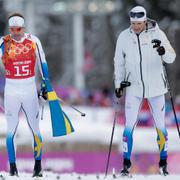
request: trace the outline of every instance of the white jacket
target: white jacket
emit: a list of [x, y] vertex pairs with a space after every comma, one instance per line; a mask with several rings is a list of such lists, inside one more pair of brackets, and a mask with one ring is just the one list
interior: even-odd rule
[[148, 29], [140, 33], [139, 37], [129, 28], [120, 33], [117, 41], [114, 60], [115, 88], [119, 88], [121, 81], [126, 80], [131, 82], [131, 86], [126, 88], [126, 94], [145, 98], [153, 97], [165, 94], [167, 91], [167, 85], [163, 70], [163, 66], [162, 64], [161, 57], [153, 46], [152, 41], [153, 39], [157, 39], [161, 41], [161, 45], [165, 47], [165, 53], [162, 57], [163, 61], [167, 63], [172, 63], [175, 59], [176, 55], [167, 38], [163, 31], [159, 29], [158, 25], [153, 21], [148, 22]]

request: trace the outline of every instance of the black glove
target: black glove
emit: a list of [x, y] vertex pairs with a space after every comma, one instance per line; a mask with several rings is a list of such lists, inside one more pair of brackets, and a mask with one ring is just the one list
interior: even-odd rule
[[165, 54], [165, 48], [163, 46], [159, 46], [157, 49], [158, 54], [161, 56]]
[[115, 90], [115, 94], [117, 98], [121, 98], [123, 94], [123, 89], [131, 85], [132, 84], [128, 81], [122, 81], [120, 84], [120, 88], [116, 88]]
[[158, 39], [154, 39], [151, 41], [153, 44], [153, 48], [157, 48], [160, 47], [161, 43], [162, 42]]
[[39, 96], [42, 97], [46, 102], [48, 98], [47, 91], [44, 81], [41, 83], [41, 88]]
[[116, 88], [115, 90], [115, 94], [117, 98], [121, 98], [123, 94], [123, 89], [119, 88]]
[[46, 102], [48, 98], [47, 91], [48, 90], [43, 90], [40, 92], [40, 95]]

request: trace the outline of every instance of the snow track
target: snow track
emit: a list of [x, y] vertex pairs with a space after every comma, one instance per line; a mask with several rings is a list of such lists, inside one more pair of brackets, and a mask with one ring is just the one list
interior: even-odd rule
[[73, 173], [69, 174], [58, 174], [50, 172], [45, 172], [43, 173], [43, 177], [35, 178], [31, 178], [32, 174], [28, 173], [19, 173], [19, 177], [13, 177], [9, 176], [7, 172], [1, 172], [1, 175], [4, 177], [0, 177], [0, 180], [38, 180], [76, 180], [102, 180], [100, 179], [108, 180], [123, 179], [123, 180], [127, 179], [136, 180], [178, 180], [180, 179], [180, 175], [171, 175], [164, 177], [165, 176], [155, 175], [136, 175], [136, 174], [131, 178], [120, 177], [111, 175], [108, 175], [105, 179], [105, 175], [103, 174], [97, 175], [99, 174], [86, 174], [88, 175], [82, 174]]

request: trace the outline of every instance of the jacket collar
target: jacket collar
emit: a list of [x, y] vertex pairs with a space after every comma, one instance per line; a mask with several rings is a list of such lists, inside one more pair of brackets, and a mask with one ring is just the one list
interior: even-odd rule
[[[145, 32], [147, 32], [152, 30], [153, 31], [159, 28], [159, 27], [156, 21], [152, 19], [148, 18], [147, 17], [146, 29], [140, 33]], [[130, 33], [134, 33], [134, 32], [130, 26], [129, 31], [130, 29]]]

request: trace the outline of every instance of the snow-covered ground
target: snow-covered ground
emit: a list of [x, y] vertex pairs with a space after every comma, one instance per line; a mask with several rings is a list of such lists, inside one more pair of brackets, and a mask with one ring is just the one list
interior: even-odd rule
[[70, 174], [57, 174], [48, 172], [44, 172], [44, 173], [43, 177], [34, 178], [30, 177], [32, 176], [32, 174], [24, 173], [19, 174], [19, 177], [12, 177], [7, 174], [9, 173], [3, 172], [0, 174], [4, 177], [0, 177], [0, 180], [30, 180], [34, 179], [43, 180], [59, 180], [57, 179], [64, 180], [92, 180], [103, 179], [108, 180], [123, 179], [142, 180], [178, 180], [180, 179], [180, 175], [171, 175], [164, 177], [165, 176], [155, 175], [133, 175], [132, 178], [129, 178], [121, 177], [117, 175], [108, 175], [106, 178], [104, 174], [97, 175], [93, 174], [88, 174], [88, 175], [72, 173]]

